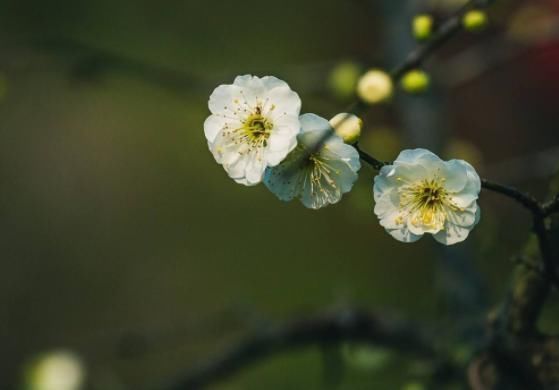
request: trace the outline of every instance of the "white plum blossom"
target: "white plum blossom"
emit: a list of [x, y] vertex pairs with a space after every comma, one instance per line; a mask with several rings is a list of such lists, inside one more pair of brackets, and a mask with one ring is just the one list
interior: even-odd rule
[[403, 150], [393, 164], [384, 166], [374, 181], [374, 197], [376, 204], [374, 210], [384, 228], [396, 239], [403, 242], [413, 242], [422, 237], [424, 233], [431, 233], [437, 241], [446, 245], [451, 245], [465, 240], [469, 233], [478, 222], [480, 217], [480, 210], [477, 201], [481, 188], [480, 178], [472, 166], [463, 160], [444, 161], [430, 151], [423, 149]]
[[314, 114], [305, 114], [300, 117], [301, 132], [298, 136], [298, 145], [281, 164], [266, 171], [264, 183], [280, 200], [287, 201], [297, 198], [308, 208], [317, 209], [336, 203], [340, 200], [343, 194], [349, 192], [358, 177], [357, 173], [361, 166], [357, 150], [353, 147], [344, 143], [342, 139], [336, 134], [327, 120]]
[[301, 101], [298, 95], [283, 81], [271, 76], [261, 77], [247, 75], [236, 77], [232, 85], [221, 85], [214, 90], [209, 99], [209, 107], [211, 114], [204, 123], [204, 129], [210, 150], [218, 163], [222, 165], [229, 176], [239, 183], [250, 186], [261, 182], [266, 168], [280, 163], [297, 145], [296, 139], [300, 126], [298, 118], [301, 106]]

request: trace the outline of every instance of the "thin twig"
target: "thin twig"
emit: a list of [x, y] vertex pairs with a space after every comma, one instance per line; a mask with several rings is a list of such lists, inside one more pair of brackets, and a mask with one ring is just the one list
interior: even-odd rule
[[[465, 13], [475, 8], [485, 8], [492, 4], [496, 0], [470, 0], [442, 24], [435, 32], [430, 40], [411, 51], [403, 62], [393, 68], [390, 72], [391, 77], [396, 84], [407, 72], [422, 65], [430, 56], [447, 42], [450, 38], [463, 29], [462, 20]], [[361, 100], [355, 100], [345, 111], [360, 116], [368, 110], [370, 106]], [[315, 145], [309, 152], [302, 155], [300, 160], [303, 164], [314, 151], [320, 149], [325, 142], [334, 134], [333, 131], [328, 131], [320, 139], [316, 141]], [[339, 126], [347, 119], [343, 119]], [[365, 158], [372, 159], [371, 155]], [[381, 165], [376, 164], [377, 167]]]
[[535, 198], [528, 194], [526, 194], [512, 187], [493, 182], [486, 179], [481, 179], [483, 188], [500, 194], [510, 198], [514, 200], [529, 210], [535, 215], [542, 215], [542, 207], [538, 201]]
[[[198, 390], [234, 374], [238, 371], [256, 362], [275, 354], [299, 348], [317, 345], [334, 345], [344, 342], [359, 342], [394, 349], [421, 358], [441, 362], [440, 356], [433, 346], [433, 342], [426, 340], [425, 336], [419, 332], [420, 327], [416, 324], [397, 320], [390, 320], [368, 312], [357, 310], [345, 310], [321, 315], [286, 324], [253, 336], [240, 343], [229, 351], [221, 354], [213, 360], [187, 374], [168, 389], [171, 390]], [[446, 372], [459, 372], [449, 361], [444, 364]]]
[[[486, 8], [496, 0], [471, 0], [458, 10], [439, 27], [430, 40], [419, 46], [409, 53], [404, 61], [396, 66], [390, 71], [390, 75], [394, 82], [398, 82], [407, 72], [421, 66], [428, 58], [448, 41], [452, 37], [463, 29], [462, 20], [465, 13], [475, 8]], [[363, 114], [370, 106], [360, 100], [349, 106], [348, 111], [358, 115]]]
[[465, 13], [475, 8], [484, 8], [489, 6], [495, 0], [471, 0], [457, 11], [441, 25], [429, 41], [419, 47], [410, 53], [404, 62], [394, 68], [391, 72], [393, 79], [398, 80], [409, 71], [422, 65], [425, 60], [434, 52], [447, 42], [451, 37], [463, 29], [462, 20]]
[[384, 166], [389, 164], [378, 160], [372, 156], [365, 152], [361, 150], [358, 144], [357, 143], [353, 145], [358, 152], [361, 159], [367, 163], [372, 166], [372, 168], [378, 171], [380, 171], [380, 169]]

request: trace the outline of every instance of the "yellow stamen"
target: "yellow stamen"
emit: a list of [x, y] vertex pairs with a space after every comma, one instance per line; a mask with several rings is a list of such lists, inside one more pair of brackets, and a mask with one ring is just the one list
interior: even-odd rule
[[[442, 230], [448, 217], [448, 211], [458, 211], [461, 209], [455, 205], [444, 185], [445, 179], [437, 176], [431, 179], [425, 179], [419, 182], [404, 185], [399, 189], [400, 197], [400, 209], [402, 213], [411, 217], [411, 223], [415, 226], [424, 226], [428, 228]], [[397, 217], [395, 222], [399, 224], [403, 223], [403, 215]]]

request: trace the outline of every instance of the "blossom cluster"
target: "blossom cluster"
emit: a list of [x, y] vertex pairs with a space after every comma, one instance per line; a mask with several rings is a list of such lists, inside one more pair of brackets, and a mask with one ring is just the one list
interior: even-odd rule
[[[215, 159], [233, 180], [240, 184], [252, 186], [262, 183], [281, 200], [288, 201], [298, 198], [307, 208], [317, 209], [339, 202], [344, 194], [351, 191], [361, 167], [359, 153], [354, 145], [363, 122], [352, 114], [339, 114], [329, 121], [313, 113], [301, 114], [301, 98], [283, 81], [271, 76], [261, 77], [247, 75], [237, 77], [232, 84], [218, 86], [210, 96], [209, 107], [211, 114], [204, 123], [204, 130], [209, 148]], [[403, 150], [393, 163], [384, 166], [374, 180], [373, 191], [375, 203], [374, 211], [381, 224], [392, 237], [403, 242], [414, 242], [426, 233], [432, 234], [438, 242], [449, 245], [463, 241], [480, 219], [480, 211], [477, 201], [481, 187], [480, 179], [473, 167], [463, 160], [444, 161], [427, 149]]]

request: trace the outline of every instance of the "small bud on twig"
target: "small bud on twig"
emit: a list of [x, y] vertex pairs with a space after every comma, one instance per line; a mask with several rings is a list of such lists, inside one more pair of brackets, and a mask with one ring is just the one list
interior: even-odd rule
[[474, 32], [478, 32], [483, 30], [487, 27], [488, 23], [488, 19], [487, 15], [484, 11], [478, 10], [471, 10], [464, 15], [462, 21], [464, 27], [467, 31]]
[[372, 69], [365, 73], [359, 80], [357, 87], [357, 95], [365, 102], [371, 104], [375, 104], [386, 101], [391, 98], [393, 91], [393, 83], [391, 77], [384, 71], [377, 69]]
[[417, 69], [407, 72], [403, 77], [401, 81], [401, 87], [407, 92], [413, 94], [418, 94], [426, 91], [429, 87], [430, 83], [430, 79], [428, 74], [421, 70]]
[[349, 113], [340, 113], [329, 120], [330, 124], [334, 129], [336, 134], [342, 138], [346, 144], [352, 144], [358, 141], [360, 137], [363, 125], [363, 121], [357, 116], [353, 114]]
[[425, 14], [415, 16], [412, 22], [412, 30], [414, 38], [419, 41], [424, 41], [430, 38], [432, 34], [434, 21], [432, 16]]

